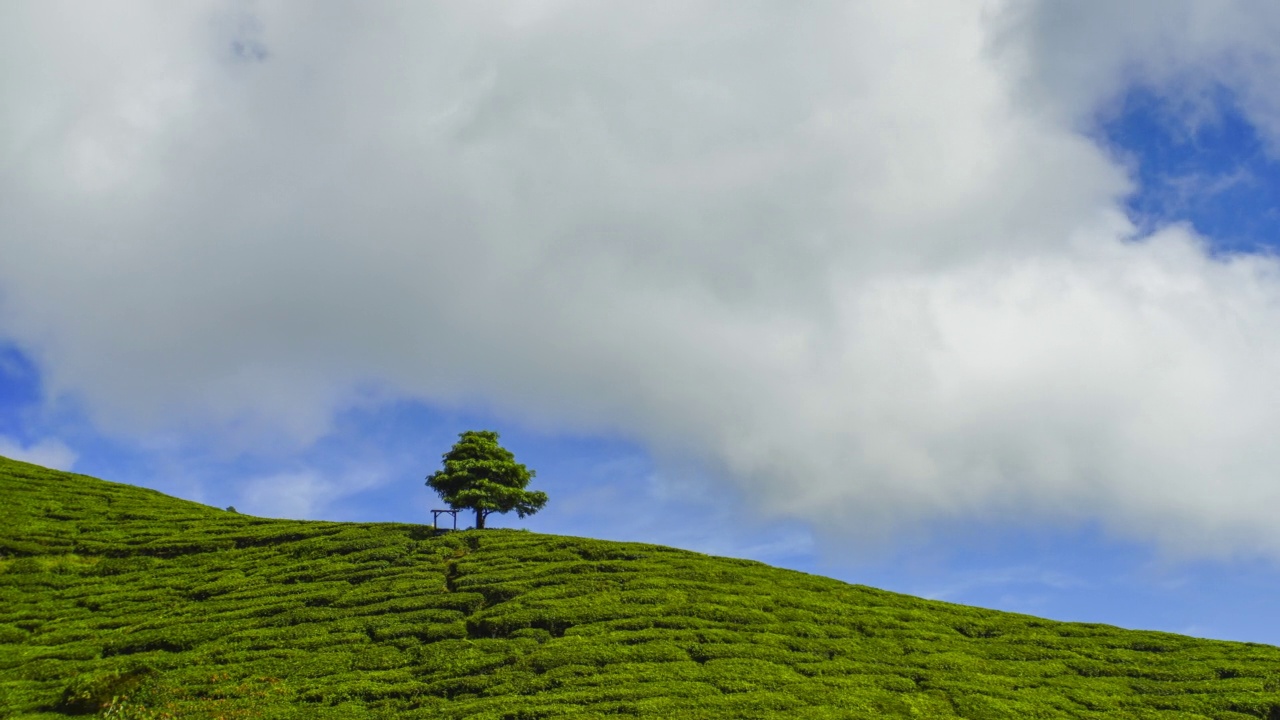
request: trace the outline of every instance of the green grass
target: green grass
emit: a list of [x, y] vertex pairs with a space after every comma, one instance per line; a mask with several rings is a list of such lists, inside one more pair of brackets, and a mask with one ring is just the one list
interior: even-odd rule
[[142, 489], [0, 459], [0, 717], [39, 718], [79, 714], [121, 718], [484, 718], [518, 720], [566, 717], [729, 718], [1280, 718], [1280, 648], [1070, 623], [930, 601], [745, 561], [711, 557], [664, 547], [498, 530], [433, 535], [425, 525], [270, 520], [227, 512]]

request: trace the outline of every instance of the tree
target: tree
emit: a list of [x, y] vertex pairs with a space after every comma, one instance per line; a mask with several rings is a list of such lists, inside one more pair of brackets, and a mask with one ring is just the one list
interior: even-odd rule
[[476, 511], [476, 528], [484, 529], [486, 517], [493, 512], [506, 513], [513, 510], [522, 518], [535, 513], [544, 507], [548, 498], [544, 492], [524, 490], [536, 473], [515, 461], [513, 454], [499, 445], [497, 431], [467, 431], [459, 434], [460, 440], [443, 456], [443, 469], [427, 477], [425, 484], [435, 490], [452, 509], [471, 509]]

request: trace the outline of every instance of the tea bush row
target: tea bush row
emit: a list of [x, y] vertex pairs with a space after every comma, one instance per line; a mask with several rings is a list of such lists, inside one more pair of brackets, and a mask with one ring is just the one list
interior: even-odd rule
[[36, 717], [95, 711], [112, 717], [503, 718], [632, 716], [661, 718], [876, 717], [1053, 718], [1059, 717], [1280, 718], [1280, 649], [1046, 620], [928, 601], [743, 561], [714, 558], [657, 546], [494, 530], [435, 535], [420, 525], [269, 521], [185, 502], [153, 492], [0, 459], [0, 487], [6, 500], [0, 519], [0, 716]]

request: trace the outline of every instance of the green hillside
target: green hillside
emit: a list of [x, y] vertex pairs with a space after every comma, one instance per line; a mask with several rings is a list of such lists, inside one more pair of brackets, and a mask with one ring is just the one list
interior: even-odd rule
[[0, 459], [0, 716], [36, 718], [78, 714], [125, 718], [479, 718], [638, 717], [661, 718], [1280, 718], [1280, 648], [1068, 623], [929, 601], [767, 566], [662, 547], [498, 530], [433, 535], [424, 526], [268, 520], [227, 512], [142, 489]]

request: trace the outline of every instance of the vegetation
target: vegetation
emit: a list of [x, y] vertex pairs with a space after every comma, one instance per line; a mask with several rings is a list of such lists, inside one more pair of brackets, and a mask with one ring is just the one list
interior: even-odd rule
[[460, 434], [460, 439], [443, 457], [443, 469], [428, 477], [426, 484], [439, 493], [444, 501], [454, 509], [470, 509], [476, 512], [475, 528], [484, 529], [486, 516], [494, 512], [504, 513], [515, 510], [521, 518], [535, 513], [545, 506], [548, 498], [544, 492], [524, 490], [535, 473], [522, 464], [516, 463], [512, 453], [499, 445], [499, 434], [492, 431], [467, 431]]
[[219, 510], [144, 490], [0, 458], [0, 717], [45, 718], [82, 714], [116, 718], [807, 718], [1280, 718], [1280, 648], [1069, 623], [929, 601], [744, 561], [718, 558], [656, 546], [497, 530], [435, 534], [426, 526], [270, 520]]

